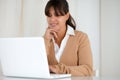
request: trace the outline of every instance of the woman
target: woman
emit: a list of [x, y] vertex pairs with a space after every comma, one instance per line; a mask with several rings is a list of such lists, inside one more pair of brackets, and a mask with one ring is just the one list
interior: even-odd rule
[[45, 8], [45, 14], [47, 18], [48, 26], [48, 28], [47, 28], [44, 36], [46, 48], [48, 60], [50, 71], [50, 72], [58, 74], [72, 74], [72, 76], [91, 76], [93, 73], [92, 59], [92, 55], [90, 45], [88, 38], [88, 36], [84, 33], [80, 31], [77, 31], [76, 28], [75, 22], [71, 16], [69, 12], [69, 8], [68, 4], [66, 0], [49, 0]]

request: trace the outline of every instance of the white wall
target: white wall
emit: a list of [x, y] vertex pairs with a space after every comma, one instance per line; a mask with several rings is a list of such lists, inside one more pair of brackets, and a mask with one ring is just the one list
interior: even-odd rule
[[45, 6], [48, 0], [23, 0], [23, 12], [22, 16], [23, 16], [22, 20], [23, 22], [22, 23], [24, 24], [22, 24], [24, 32], [23, 30], [23, 36], [43, 36], [46, 29], [47, 25], [46, 17], [44, 13]]
[[16, 5], [16, 1], [14, 0], [0, 0], [0, 37], [3, 37], [4, 35], [4, 37], [9, 35], [10, 36], [17, 36], [18, 34], [17, 19], [16, 15], [17, 17]]
[[104, 76], [120, 76], [120, 0], [101, 0], [101, 75]]
[[46, 18], [44, 14], [44, 8], [46, 4], [47, 0], [0, 0], [0, 37], [8, 37], [25, 36], [42, 36], [45, 30], [45, 29], [47, 26]]

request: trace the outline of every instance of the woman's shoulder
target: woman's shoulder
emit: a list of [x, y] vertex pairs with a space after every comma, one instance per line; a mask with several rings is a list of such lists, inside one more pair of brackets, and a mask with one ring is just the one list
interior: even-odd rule
[[86, 33], [82, 31], [75, 30], [74, 32], [76, 37], [87, 37], [87, 33]]
[[74, 32], [75, 34], [74, 39], [81, 43], [86, 42], [84, 41], [89, 41], [89, 39], [87, 33], [86, 33], [82, 31], [75, 30]]

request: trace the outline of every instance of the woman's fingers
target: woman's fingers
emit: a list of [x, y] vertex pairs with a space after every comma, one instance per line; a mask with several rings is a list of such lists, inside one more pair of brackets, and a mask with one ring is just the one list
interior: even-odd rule
[[50, 72], [55, 73], [56, 73], [57, 75], [58, 71], [55, 65], [51, 65], [49, 66]]
[[49, 29], [47, 29], [44, 36], [47, 40], [51, 40], [52, 38], [52, 37], [51, 33]]
[[59, 40], [57, 33], [57, 31], [55, 31], [55, 30], [48, 27], [46, 31], [44, 36], [46, 39], [51, 40], [53, 38], [57, 40]]
[[55, 40], [59, 40], [59, 38], [56, 32], [54, 31], [50, 32], [52, 33], [53, 37]]

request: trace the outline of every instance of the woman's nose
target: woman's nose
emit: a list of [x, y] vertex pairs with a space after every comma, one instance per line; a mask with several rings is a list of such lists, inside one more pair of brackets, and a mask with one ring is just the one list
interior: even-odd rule
[[52, 21], [56, 21], [56, 17], [55, 16], [51, 16], [50, 20]]

